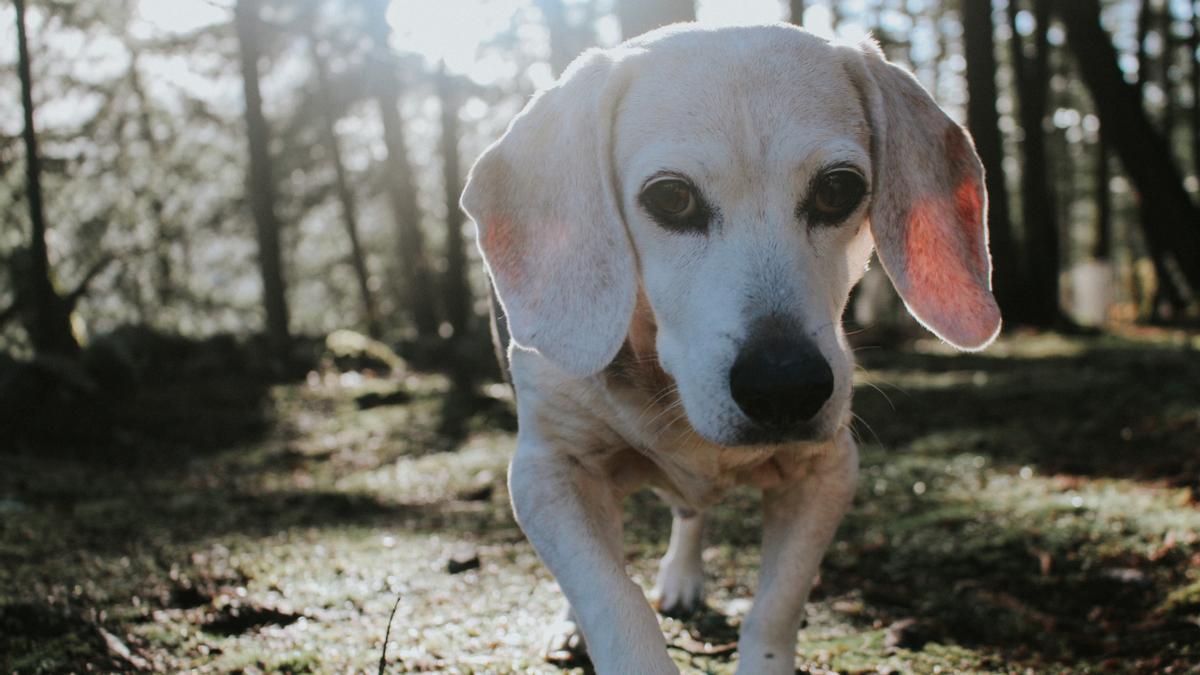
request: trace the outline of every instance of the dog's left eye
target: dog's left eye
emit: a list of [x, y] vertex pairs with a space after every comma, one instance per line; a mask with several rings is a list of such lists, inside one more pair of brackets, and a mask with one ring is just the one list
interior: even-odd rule
[[699, 196], [687, 181], [677, 178], [662, 178], [649, 183], [639, 195], [639, 201], [649, 214], [663, 226], [673, 229], [689, 230], [702, 229], [705, 221], [703, 205]]
[[682, 180], [676, 179], [662, 179], [652, 183], [642, 191], [642, 203], [655, 214], [675, 218], [685, 217], [695, 210], [695, 197], [690, 186]]
[[837, 222], [849, 215], [861, 202], [866, 192], [865, 181], [857, 171], [850, 169], [836, 169], [825, 174], [817, 180], [809, 205], [812, 217], [824, 222]]

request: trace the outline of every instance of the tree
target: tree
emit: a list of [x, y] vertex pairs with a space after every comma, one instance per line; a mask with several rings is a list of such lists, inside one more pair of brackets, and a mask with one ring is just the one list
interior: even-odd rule
[[277, 371], [281, 371], [289, 359], [291, 341], [279, 239], [279, 224], [276, 213], [276, 188], [273, 177], [269, 146], [269, 128], [263, 113], [259, 81], [259, 45], [262, 35], [258, 0], [239, 0], [235, 6], [235, 23], [238, 39], [245, 104], [245, 116], [249, 155], [249, 168], [247, 187], [256, 227], [259, 267], [262, 279], [267, 333]]
[[1188, 43], [1188, 52], [1191, 56], [1189, 69], [1192, 97], [1192, 104], [1190, 114], [1190, 125], [1192, 149], [1193, 173], [1200, 181], [1200, 2], [1194, 1], [1190, 3], [1191, 17], [1191, 31]]
[[552, 71], [556, 77], [563, 72], [575, 55], [571, 42], [571, 32], [562, 0], [537, 0], [537, 5], [541, 10], [546, 23], [550, 39], [550, 57], [549, 61]]
[[1008, 15], [1011, 32], [1010, 45], [1016, 92], [1019, 101], [1018, 114], [1023, 134], [1021, 146], [1023, 157], [1020, 179], [1024, 246], [1025, 277], [1028, 285], [1021, 302], [1021, 314], [1015, 317], [1034, 325], [1050, 326], [1062, 319], [1059, 307], [1059, 245], [1058, 226], [1044, 128], [1050, 79], [1048, 30], [1050, 21], [1050, 8], [1047, 0], [1032, 0], [1036, 25], [1033, 35], [1033, 55], [1027, 57], [1024, 39], [1018, 31], [1019, 4], [1017, 0], [1009, 0]]
[[1193, 55], [1189, 60], [1192, 65], [1188, 73], [1192, 80], [1192, 116], [1189, 121], [1192, 128], [1192, 171], [1195, 175], [1196, 179], [1200, 179], [1200, 2], [1194, 1], [1188, 5], [1192, 12], [1192, 34], [1188, 38], [1188, 54]]
[[1175, 165], [1165, 138], [1152, 124], [1141, 104], [1136, 86], [1126, 83], [1118, 64], [1117, 52], [1101, 23], [1099, 0], [1054, 0], [1053, 8], [1066, 27], [1067, 42], [1094, 102], [1102, 125], [1122, 132], [1110, 135], [1113, 148], [1138, 192], [1143, 214], [1142, 226], [1148, 246], [1161, 258], [1168, 274], [1188, 284], [1194, 292], [1200, 285], [1200, 213], [1185, 189], [1181, 172]]
[[[1152, 80], [1153, 60], [1147, 50], [1147, 45], [1152, 25], [1155, 21], [1155, 11], [1154, 0], [1141, 0], [1137, 20], [1137, 76], [1135, 84], [1139, 106], [1145, 102], [1145, 85]], [[1157, 318], [1164, 305], [1176, 312], [1183, 304], [1182, 294], [1175, 281], [1166, 268], [1163, 253], [1155, 240], [1151, 239], [1147, 244], [1156, 273], [1157, 281], [1149, 312], [1152, 318]], [[1154, 216], [1148, 212], [1143, 200], [1139, 200], [1139, 217], [1143, 223]]]
[[1174, 15], [1172, 9], [1172, 3], [1168, 1], [1162, 7], [1160, 17], [1161, 25], [1162, 49], [1160, 69], [1162, 88], [1164, 99], [1162, 119], [1163, 132], [1169, 147], [1174, 148], [1173, 141], [1177, 119], [1177, 91], [1175, 80], [1172, 76], [1172, 69], [1178, 52], [1179, 42], [1174, 31]]
[[15, 283], [14, 313], [19, 310], [27, 317], [26, 326], [30, 341], [37, 354], [73, 357], [79, 353], [79, 345], [72, 332], [70, 322], [70, 307], [56, 291], [51, 278], [46, 236], [46, 226], [41, 185], [41, 162], [34, 119], [31, 66], [27, 41], [24, 0], [15, 0], [19, 75], [24, 117], [23, 139], [26, 157], [26, 193], [31, 229], [27, 263], [28, 269], [26, 291], [20, 283]]
[[993, 285], [998, 304], [1009, 320], [1023, 321], [1024, 296], [1012, 234], [1003, 161], [1003, 150], [999, 127], [999, 116], [996, 105], [998, 94], [995, 81], [996, 62], [991, 0], [961, 0], [968, 96], [967, 115], [968, 126], [985, 169], [986, 188], [988, 193], [988, 221], [993, 262]]
[[1111, 142], [1108, 137], [1110, 133], [1105, 125], [1101, 124], [1096, 145], [1095, 192], [1094, 198], [1097, 203], [1096, 214], [1096, 233], [1092, 253], [1094, 259], [1108, 261], [1112, 256], [1112, 225], [1113, 205], [1109, 186], [1111, 181], [1110, 149]]
[[387, 0], [368, 0], [367, 26], [372, 42], [371, 61], [376, 101], [379, 109], [387, 155], [385, 163], [388, 199], [395, 223], [399, 252], [398, 258], [404, 283], [403, 306], [410, 312], [418, 339], [431, 339], [437, 336], [438, 323], [434, 304], [435, 296], [421, 229], [422, 214], [418, 200], [415, 172], [409, 159], [404, 127], [399, 113], [400, 89], [395, 60], [388, 44], [390, 31], [386, 18]]
[[803, 26], [803, 16], [806, 9], [806, 0], [789, 0], [788, 6], [789, 14], [788, 19], [790, 23], [799, 26]]
[[696, 17], [694, 0], [617, 0], [616, 11], [623, 39], [628, 39], [672, 23], [694, 21]]
[[466, 256], [466, 244], [463, 234], [464, 215], [459, 205], [459, 198], [462, 191], [462, 177], [459, 153], [460, 128], [459, 123], [459, 96], [456, 84], [442, 66], [437, 77], [437, 89], [441, 110], [441, 128], [440, 151], [442, 156], [443, 180], [446, 210], [446, 270], [442, 286], [446, 320], [452, 328], [456, 342], [468, 333], [470, 317], [471, 295], [467, 277]]
[[[172, 233], [165, 214], [165, 205], [160, 195], [146, 187], [143, 191], [147, 193], [150, 216], [156, 227], [158, 240], [155, 250], [156, 263], [155, 268], [155, 279], [156, 299], [159, 304], [165, 306], [169, 305], [173, 297], [172, 268], [169, 243]], [[129, 84], [137, 103], [137, 120], [138, 136], [146, 145], [152, 159], [161, 162], [162, 152], [150, 118], [151, 104], [145, 90], [140, 73], [140, 51], [134, 46], [130, 51]]]
[[318, 103], [321, 119], [319, 123], [322, 140], [334, 169], [335, 188], [342, 213], [342, 219], [350, 246], [350, 261], [358, 287], [368, 334], [378, 340], [382, 334], [380, 319], [370, 281], [370, 275], [360, 237], [355, 199], [350, 185], [342, 155], [342, 149], [336, 130], [336, 115], [330, 89], [328, 66], [317, 39], [310, 26], [307, 39], [316, 80]]

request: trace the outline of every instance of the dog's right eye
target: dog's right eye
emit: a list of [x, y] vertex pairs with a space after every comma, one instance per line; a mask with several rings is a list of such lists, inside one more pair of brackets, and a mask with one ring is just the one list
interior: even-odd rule
[[818, 222], [835, 223], [843, 220], [858, 207], [866, 193], [865, 181], [857, 171], [847, 168], [839, 168], [828, 172], [817, 179], [808, 204], [808, 209], [813, 219]]
[[670, 229], [685, 230], [693, 230], [702, 229], [707, 220], [703, 203], [691, 185], [687, 181], [677, 178], [669, 177], [655, 180], [647, 185], [639, 195], [639, 201], [648, 214], [662, 225]]

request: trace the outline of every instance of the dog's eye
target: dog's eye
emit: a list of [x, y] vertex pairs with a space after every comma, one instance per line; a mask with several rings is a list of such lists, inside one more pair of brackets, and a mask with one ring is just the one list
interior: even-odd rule
[[664, 178], [653, 182], [644, 189], [641, 194], [641, 202], [652, 215], [661, 218], [677, 221], [686, 219], [697, 211], [697, 199], [690, 185], [683, 180], [671, 178]]
[[813, 217], [823, 222], [837, 222], [849, 215], [859, 204], [866, 192], [865, 181], [859, 173], [851, 169], [836, 169], [825, 174], [817, 180], [809, 206]]

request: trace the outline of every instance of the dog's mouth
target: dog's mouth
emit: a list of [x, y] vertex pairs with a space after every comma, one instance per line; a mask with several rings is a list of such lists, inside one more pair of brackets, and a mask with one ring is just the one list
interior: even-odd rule
[[825, 429], [827, 425], [811, 422], [782, 426], [770, 426], [749, 422], [734, 432], [732, 441], [725, 444], [732, 447], [742, 447], [785, 444], [806, 442], [811, 443], [820, 443], [832, 440], [833, 434]]

